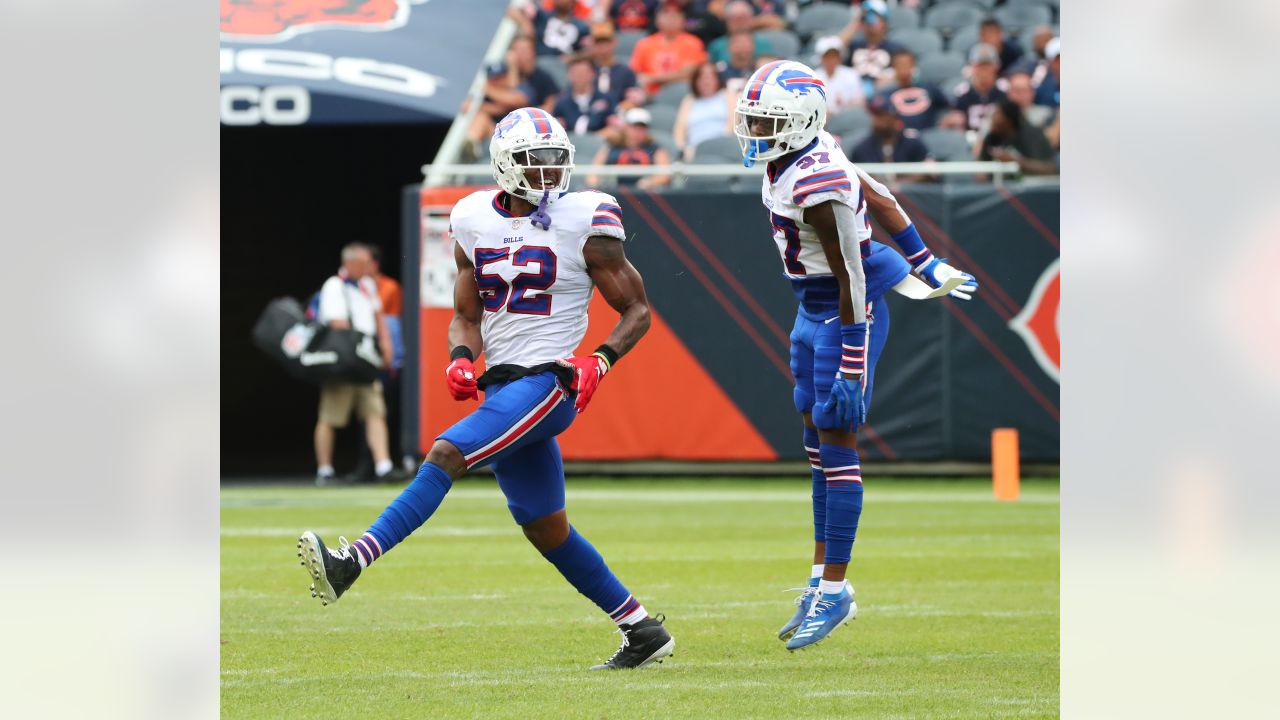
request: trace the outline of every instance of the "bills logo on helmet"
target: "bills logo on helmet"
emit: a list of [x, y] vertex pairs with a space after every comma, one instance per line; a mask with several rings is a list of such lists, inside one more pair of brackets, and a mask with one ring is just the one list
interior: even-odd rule
[[1060, 340], [1058, 322], [1060, 295], [1060, 260], [1055, 260], [1043, 272], [1033, 288], [1027, 304], [1009, 323], [1009, 327], [1021, 336], [1040, 367], [1056, 382], [1060, 382]]
[[291, 39], [300, 33], [326, 29], [339, 29], [369, 31], [387, 31], [403, 26], [408, 18], [411, 4], [420, 4], [426, 0], [220, 0], [220, 31], [223, 39], [254, 42], [277, 42]]
[[811, 90], [816, 90], [825, 100], [826, 96], [824, 83], [819, 79], [800, 70], [786, 69], [779, 73], [776, 81], [786, 89], [797, 91], [805, 95]]

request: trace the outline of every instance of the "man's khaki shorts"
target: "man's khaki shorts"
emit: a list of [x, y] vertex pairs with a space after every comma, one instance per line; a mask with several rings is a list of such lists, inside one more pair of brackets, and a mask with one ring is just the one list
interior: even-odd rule
[[331, 384], [322, 386], [319, 405], [319, 420], [337, 428], [345, 427], [353, 409], [362, 421], [370, 417], [386, 416], [386, 411], [382, 386], [379, 380], [369, 384]]

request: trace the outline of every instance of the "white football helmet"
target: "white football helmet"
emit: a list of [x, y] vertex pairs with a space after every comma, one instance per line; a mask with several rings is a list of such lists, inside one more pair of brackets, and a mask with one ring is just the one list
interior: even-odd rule
[[814, 139], [825, 124], [827, 112], [826, 90], [823, 83], [807, 65], [793, 61], [775, 61], [760, 67], [747, 81], [737, 102], [735, 117], [735, 130], [744, 158], [744, 165], [750, 167], [757, 161], [772, 160], [805, 147]]
[[[574, 163], [574, 147], [564, 129], [554, 117], [537, 107], [525, 107], [513, 111], [496, 125], [490, 143], [491, 164], [495, 180], [504, 191], [537, 205], [545, 196], [549, 204], [567, 190]], [[537, 170], [534, 181], [530, 181], [528, 170]]]

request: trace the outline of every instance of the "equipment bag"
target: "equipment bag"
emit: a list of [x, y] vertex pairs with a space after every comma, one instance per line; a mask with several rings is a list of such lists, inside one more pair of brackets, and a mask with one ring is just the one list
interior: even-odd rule
[[337, 382], [356, 383], [370, 383], [378, 378], [382, 369], [382, 360], [374, 337], [350, 329], [336, 329], [308, 320], [300, 303], [292, 297], [281, 297], [270, 302], [254, 326], [252, 333], [254, 344], [279, 364], [293, 377], [316, 384]]

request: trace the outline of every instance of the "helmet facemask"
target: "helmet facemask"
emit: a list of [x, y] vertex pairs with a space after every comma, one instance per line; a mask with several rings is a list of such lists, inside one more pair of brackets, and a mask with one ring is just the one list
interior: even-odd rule
[[499, 184], [506, 192], [538, 205], [544, 198], [550, 203], [568, 189], [573, 166], [574, 148], [567, 140], [552, 138], [514, 147], [493, 155], [494, 175]]
[[771, 161], [803, 147], [813, 135], [807, 131], [819, 118], [805, 116], [799, 112], [790, 112], [776, 106], [766, 107], [755, 101], [743, 98], [739, 100], [735, 114], [735, 134], [744, 157], [744, 166], [751, 167], [758, 161]]

